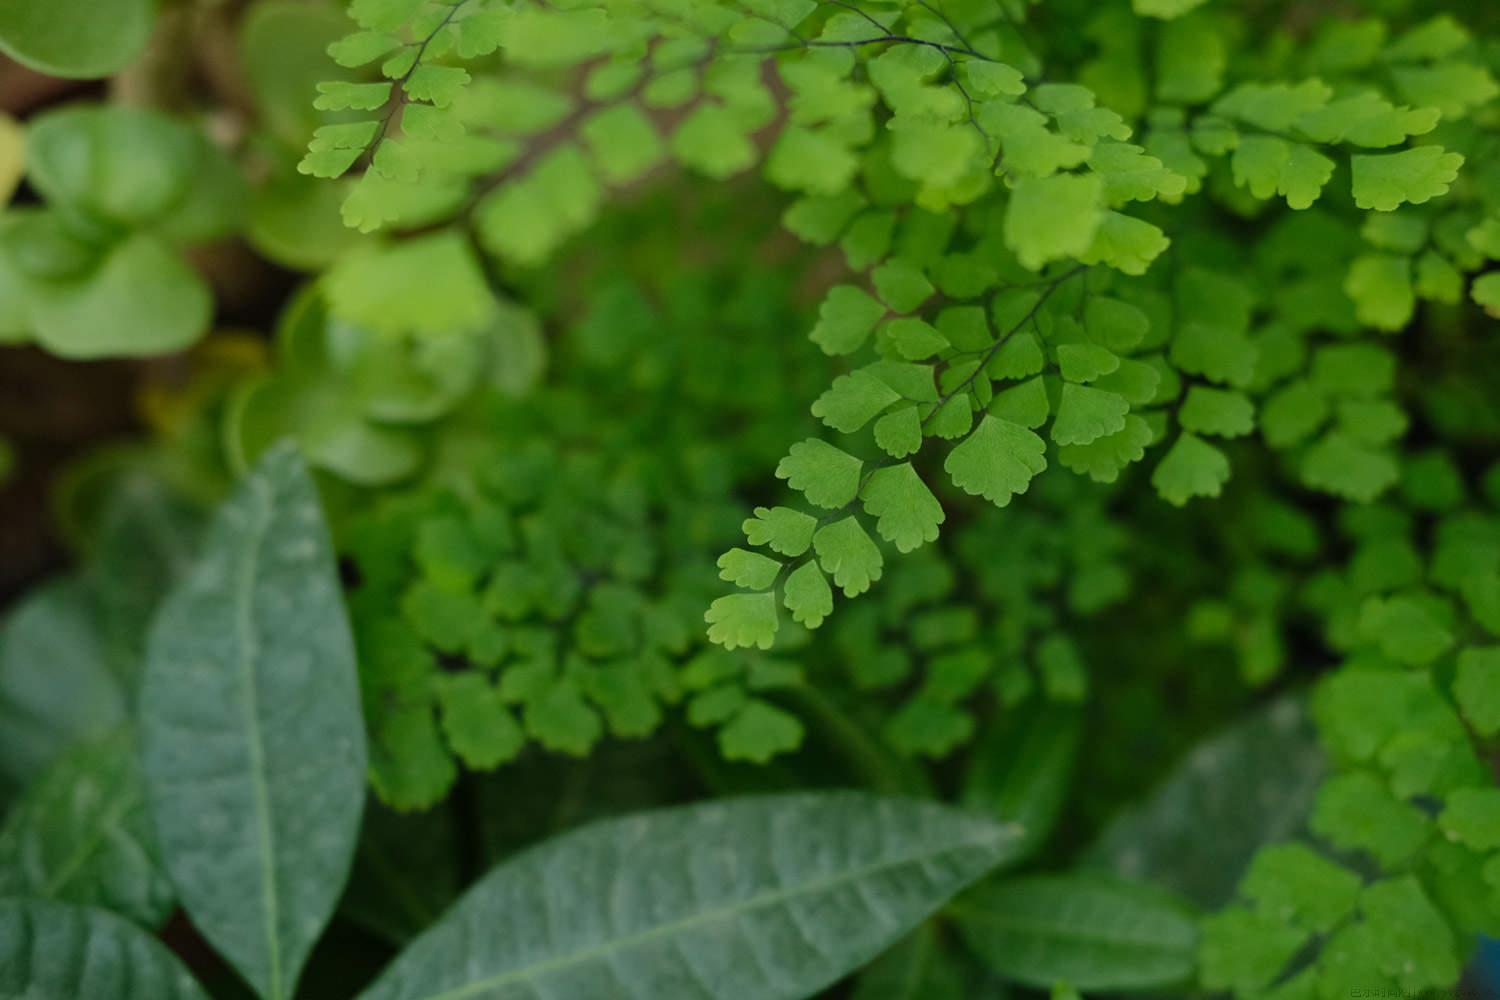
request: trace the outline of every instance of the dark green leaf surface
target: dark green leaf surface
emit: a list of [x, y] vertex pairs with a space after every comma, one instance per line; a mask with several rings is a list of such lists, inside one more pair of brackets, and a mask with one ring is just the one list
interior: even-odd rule
[[1063, 980], [1082, 990], [1162, 988], [1188, 979], [1194, 968], [1197, 940], [1196, 921], [1186, 908], [1153, 888], [1095, 877], [1068, 875], [986, 882], [957, 901], [950, 910], [971, 949], [999, 975], [1043, 989]]
[[153, 613], [173, 583], [189, 570], [201, 528], [201, 516], [159, 479], [145, 474], [127, 473], [113, 487], [100, 512], [92, 534], [92, 545], [86, 573], [97, 610], [99, 625], [111, 666], [129, 692], [137, 690], [145, 655], [146, 638]]
[[78, 747], [63, 756], [28, 788], [0, 829], [0, 894], [56, 900], [104, 908], [147, 926], [158, 926], [169, 914], [174, 899], [158, 855], [146, 812], [136, 741], [133, 732], [125, 730], [99, 742]]
[[99, 636], [88, 589], [80, 579], [67, 578], [44, 585], [13, 611], [0, 631], [0, 769], [12, 782], [23, 786], [76, 740], [100, 737], [118, 727], [127, 717], [127, 696], [111, 669]]
[[600, 823], [547, 842], [490, 873], [362, 995], [363, 1000], [504, 1000], [549, 996], [580, 1000], [775, 1000], [808, 997], [872, 958], [953, 894], [1011, 854], [1017, 837], [1013, 829], [930, 803], [825, 792], [733, 800], [654, 812]]
[[208, 1000], [207, 996], [178, 961], [149, 934], [121, 918], [100, 910], [43, 901], [0, 900], [0, 996], [22, 1000]]
[[1054, 827], [1066, 797], [1081, 736], [1082, 720], [1079, 711], [1071, 706], [1049, 705], [994, 729], [980, 745], [965, 777], [963, 799], [967, 806], [1002, 820], [1018, 824], [1022, 830], [1023, 856], [1029, 855], [1042, 845]]
[[1001, 1000], [1009, 994], [1003, 982], [966, 956], [960, 943], [940, 934], [931, 920], [885, 953], [860, 973], [851, 1000]]
[[1299, 700], [1283, 699], [1210, 739], [1191, 752], [1153, 795], [1115, 820], [1086, 855], [1086, 863], [1109, 869], [1124, 878], [1146, 880], [1181, 893], [1206, 908], [1226, 903], [1256, 848], [1295, 833], [1305, 822], [1325, 772], [1322, 752]]
[[316, 491], [300, 455], [285, 444], [269, 451], [214, 518], [198, 564], [166, 601], [152, 632], [142, 693], [141, 720], [148, 800], [171, 876], [194, 923], [265, 998], [290, 997], [300, 970], [335, 905], [349, 868], [363, 803], [365, 752], [352, 644], [327, 531]]

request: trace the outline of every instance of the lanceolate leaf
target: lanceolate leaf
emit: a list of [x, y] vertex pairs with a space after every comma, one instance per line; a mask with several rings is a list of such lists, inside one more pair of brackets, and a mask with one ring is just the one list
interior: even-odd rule
[[126, 717], [127, 694], [112, 672], [93, 613], [87, 586], [82, 580], [71, 578], [47, 584], [13, 611], [0, 628], [0, 773], [18, 785], [26, 783], [75, 741], [102, 737], [119, 726]]
[[1082, 718], [1077, 709], [1070, 706], [1051, 706], [996, 725], [978, 748], [964, 780], [963, 800], [967, 806], [1021, 826], [1023, 855], [1030, 855], [1043, 844], [1058, 819], [1068, 790], [1082, 732]]
[[348, 870], [363, 804], [365, 757], [352, 643], [326, 527], [311, 478], [297, 452], [285, 444], [270, 450], [213, 520], [198, 564], [167, 599], [152, 630], [141, 698], [141, 722], [148, 801], [170, 874], [194, 923], [264, 998], [275, 1000], [291, 996], [302, 965], [333, 909]]
[[1203, 742], [1171, 773], [1161, 787], [1143, 802], [1118, 817], [1089, 852], [1089, 861], [1127, 878], [1147, 880], [1180, 892], [1206, 908], [1221, 905], [1231, 897], [1236, 884], [1257, 847], [1289, 837], [1305, 823], [1326, 770], [1315, 735], [1300, 702], [1286, 698]]
[[714, 802], [604, 822], [545, 843], [493, 871], [404, 953], [360, 1000], [517, 1000], [542, 996], [586, 1000], [787, 1000], [810, 996], [876, 956], [955, 892], [1010, 855], [1017, 834], [1010, 828], [927, 802], [884, 799], [853, 793], [811, 793]]
[[51, 902], [24, 900], [0, 900], [0, 989], [6, 997], [47, 1000], [209, 1000], [207, 996], [172, 954], [147, 932], [112, 914], [99, 910]]
[[150, 927], [160, 924], [169, 913], [174, 899], [161, 864], [147, 816], [134, 734], [126, 729], [100, 742], [78, 747], [63, 756], [27, 789], [0, 830], [0, 894], [59, 900], [102, 907]]
[[1030, 877], [984, 884], [955, 903], [951, 910], [972, 950], [1001, 975], [1042, 989], [1062, 980], [1081, 990], [1143, 989], [1169, 986], [1187, 980], [1194, 968], [1197, 934], [1195, 920], [1186, 908], [1153, 888], [1087, 876]]

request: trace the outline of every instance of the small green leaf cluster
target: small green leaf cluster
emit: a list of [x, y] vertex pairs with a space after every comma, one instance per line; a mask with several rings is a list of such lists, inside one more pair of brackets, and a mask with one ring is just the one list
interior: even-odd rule
[[885, 742], [900, 754], [942, 759], [972, 742], [983, 718], [1035, 711], [1046, 703], [1077, 705], [1090, 694], [1084, 650], [1070, 636], [1087, 630], [1092, 617], [1126, 599], [1132, 583], [1125, 561], [1128, 544], [1093, 487], [1063, 473], [1051, 472], [1038, 479], [1035, 502], [1005, 518], [981, 517], [957, 533], [949, 546], [933, 546], [893, 564], [879, 595], [842, 615], [804, 659], [841, 661], [858, 700], [891, 705], [881, 712], [880, 731]]
[[471, 402], [488, 394], [523, 391], [540, 373], [545, 351], [535, 318], [520, 308], [491, 303], [488, 323], [480, 327], [424, 331], [372, 329], [333, 317], [331, 310], [342, 294], [333, 275], [326, 295], [319, 286], [307, 286], [285, 309], [275, 334], [275, 365], [236, 384], [225, 403], [221, 430], [231, 465], [242, 471], [284, 436], [295, 437], [309, 462], [355, 485], [377, 487], [409, 480], [428, 465], [434, 445], [433, 427]]
[[41, 196], [44, 205], [13, 208], [0, 217], [0, 340], [35, 343], [60, 356], [75, 358], [166, 353], [187, 347], [208, 330], [214, 301], [206, 282], [179, 256], [178, 247], [219, 239], [236, 231], [243, 208], [243, 182], [233, 163], [199, 131], [158, 111], [76, 104], [33, 118], [26, 130], [26, 181]]
[[[1500, 928], [1500, 802], [1482, 755], [1500, 728], [1494, 702], [1499, 664], [1494, 641], [1500, 630], [1500, 513], [1472, 493], [1454, 463], [1440, 452], [1414, 457], [1404, 503], [1346, 509], [1342, 527], [1352, 546], [1348, 561], [1341, 569], [1316, 568], [1304, 581], [1304, 603], [1315, 612], [1326, 640], [1346, 660], [1317, 684], [1311, 707], [1335, 770], [1320, 787], [1307, 826], [1311, 839], [1266, 847], [1257, 854], [1238, 887], [1239, 901], [1206, 921], [1201, 970], [1206, 985], [1242, 996], [1327, 996], [1374, 981], [1389, 989], [1422, 990], [1455, 981], [1469, 936]], [[1309, 962], [1304, 949], [1315, 939], [1320, 946]]]
[[618, 466], [589, 451], [562, 452], [540, 435], [475, 455], [476, 472], [460, 491], [435, 490], [394, 497], [350, 522], [349, 551], [359, 583], [349, 597], [361, 654], [366, 713], [373, 737], [372, 778], [383, 799], [401, 808], [426, 807], [444, 796], [457, 776], [457, 763], [485, 771], [515, 759], [528, 744], [583, 757], [603, 738], [644, 739], [662, 726], [665, 710], [681, 704], [690, 723], [717, 728], [720, 747], [729, 759], [763, 760], [800, 744], [802, 724], [759, 694], [800, 683], [800, 668], [784, 659], [705, 649], [693, 625], [696, 607], [713, 585], [702, 556], [684, 543], [704, 502], [658, 463]]

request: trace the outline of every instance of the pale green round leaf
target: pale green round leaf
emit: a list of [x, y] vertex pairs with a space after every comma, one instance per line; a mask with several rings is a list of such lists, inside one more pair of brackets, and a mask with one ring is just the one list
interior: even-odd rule
[[154, 237], [140, 233], [111, 248], [96, 270], [79, 280], [35, 285], [31, 312], [37, 342], [56, 355], [77, 359], [170, 353], [188, 347], [206, 331], [212, 318], [212, 299], [206, 284], [186, 263]]
[[162, 217], [188, 194], [201, 153], [200, 138], [187, 126], [156, 110], [115, 106], [73, 105], [38, 116], [29, 126], [28, 178], [53, 206], [84, 226], [94, 225], [110, 232], [140, 226]]
[[94, 78], [108, 76], [128, 65], [143, 50], [154, 23], [157, 3], [151, 0], [0, 0], [0, 50], [33, 69], [55, 76], [75, 78]]

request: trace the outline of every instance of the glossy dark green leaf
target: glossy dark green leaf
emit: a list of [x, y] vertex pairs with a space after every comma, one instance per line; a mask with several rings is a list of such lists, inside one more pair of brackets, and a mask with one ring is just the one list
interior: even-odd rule
[[149, 927], [159, 925], [170, 912], [174, 898], [160, 861], [146, 811], [136, 742], [133, 732], [126, 729], [102, 741], [82, 745], [66, 753], [29, 786], [0, 829], [0, 894], [62, 901], [104, 908]]
[[720, 801], [605, 821], [546, 842], [496, 869], [477, 884], [438, 924], [415, 941], [362, 997], [366, 1000], [506, 1000], [550, 995], [579, 1000], [747, 1000], [809, 997], [875, 956], [958, 890], [1010, 855], [1017, 835], [1008, 827], [924, 801], [878, 798], [858, 793], [811, 793]]
[[145, 656], [146, 636], [152, 616], [168, 590], [190, 568], [202, 526], [200, 511], [158, 478], [141, 469], [126, 469], [113, 480], [92, 527], [85, 573], [96, 607], [99, 629], [111, 667], [129, 692], [136, 691]]
[[1147, 881], [1180, 893], [1207, 909], [1228, 902], [1250, 858], [1259, 846], [1281, 840], [1303, 827], [1325, 773], [1324, 760], [1312, 726], [1299, 700], [1284, 698], [1205, 741], [1191, 752], [1153, 794], [1115, 819], [1085, 856], [1086, 865], [1108, 869], [1124, 878]]
[[36, 900], [0, 900], [0, 996], [22, 1000], [209, 1000], [207, 996], [179, 961], [149, 933], [113, 914], [96, 909]]
[[888, 950], [859, 974], [850, 1000], [1002, 1000], [1009, 994], [1004, 983], [991, 973], [977, 966], [959, 942], [939, 931], [935, 921], [929, 921], [902, 941]]
[[1197, 922], [1184, 905], [1153, 888], [1092, 876], [1069, 875], [1032, 877], [987, 882], [959, 899], [948, 909], [973, 952], [992, 969], [1006, 978], [1044, 989], [1062, 980], [1081, 990], [1141, 989], [1166, 987], [1189, 979], [1196, 964]]
[[170, 875], [195, 925], [267, 1000], [290, 998], [300, 971], [333, 909], [349, 870], [363, 805], [365, 753], [352, 641], [326, 525], [311, 477], [297, 452], [285, 443], [267, 453], [214, 518], [195, 567], [165, 602], [151, 633], [140, 707], [148, 801]]
[[128, 715], [128, 695], [113, 671], [100, 636], [91, 594], [81, 578], [67, 577], [44, 585], [15, 607], [0, 630], [0, 772], [15, 785], [25, 785], [72, 743], [104, 736], [118, 728]]
[[[460, 890], [459, 860], [454, 850], [457, 834], [452, 810], [439, 807], [422, 813], [398, 813], [376, 802], [368, 805], [349, 886], [339, 912], [396, 945], [403, 944], [434, 923]], [[507, 796], [506, 809], [515, 805]]]
[[144, 47], [154, 24], [157, 0], [0, 0], [0, 49], [22, 63], [49, 75], [78, 78], [92, 78], [109, 76], [134, 60]]
[[998, 722], [976, 748], [964, 780], [963, 802], [972, 809], [1021, 826], [1023, 856], [1028, 856], [1041, 846], [1054, 827], [1067, 794], [1082, 731], [1081, 713], [1073, 706], [1050, 705]]

